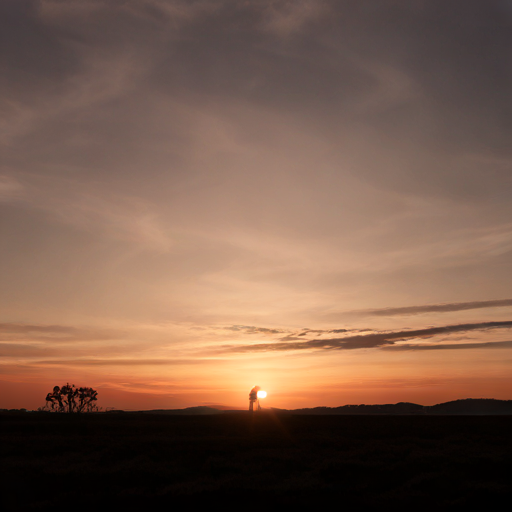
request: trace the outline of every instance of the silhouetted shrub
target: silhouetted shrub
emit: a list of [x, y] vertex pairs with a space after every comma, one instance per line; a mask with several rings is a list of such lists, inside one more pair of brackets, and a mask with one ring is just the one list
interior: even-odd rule
[[46, 397], [46, 405], [41, 410], [54, 412], [73, 413], [90, 412], [99, 411], [96, 404], [98, 392], [90, 387], [84, 387], [76, 388], [74, 384], [67, 384], [61, 387], [55, 386], [52, 392], [48, 393]]

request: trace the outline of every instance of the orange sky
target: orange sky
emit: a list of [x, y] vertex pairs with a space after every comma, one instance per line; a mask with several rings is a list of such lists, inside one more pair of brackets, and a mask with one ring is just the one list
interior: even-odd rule
[[288, 408], [410, 401], [426, 405], [467, 397], [512, 398], [512, 266], [512, 179], [510, 74], [512, 9], [507, 1], [466, 1], [464, 11], [454, 2], [277, 1], [93, 0], [7, 0], [0, 5], [2, 117], [0, 128], [0, 408], [40, 408], [50, 388], [67, 382], [98, 389], [100, 407], [126, 409], [178, 408], [209, 404], [246, 408], [250, 389], [256, 384], [269, 392], [263, 406]]

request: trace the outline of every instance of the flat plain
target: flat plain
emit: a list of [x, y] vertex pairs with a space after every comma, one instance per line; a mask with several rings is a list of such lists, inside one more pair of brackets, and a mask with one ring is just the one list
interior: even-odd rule
[[375, 509], [383, 507], [424, 509], [428, 508], [445, 509], [467, 505], [494, 506], [512, 498], [512, 416], [308, 416], [266, 412], [253, 414], [237, 412], [206, 416], [175, 416], [139, 413], [71, 415], [34, 413], [0, 413], [0, 456], [1, 508], [6, 511], [45, 510], [90, 510], [101, 505], [130, 510], [221, 504], [224, 509], [258, 510], [269, 507], [307, 506], [332, 508]]

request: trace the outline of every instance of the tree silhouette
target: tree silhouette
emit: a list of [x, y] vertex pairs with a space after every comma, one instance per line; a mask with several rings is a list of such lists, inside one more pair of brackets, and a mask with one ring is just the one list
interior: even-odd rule
[[98, 395], [97, 391], [91, 388], [85, 387], [76, 388], [74, 384], [67, 384], [61, 387], [55, 386], [52, 392], [48, 393], [46, 397], [46, 404], [41, 410], [56, 412], [72, 413], [91, 412], [98, 411], [98, 407], [95, 403]]

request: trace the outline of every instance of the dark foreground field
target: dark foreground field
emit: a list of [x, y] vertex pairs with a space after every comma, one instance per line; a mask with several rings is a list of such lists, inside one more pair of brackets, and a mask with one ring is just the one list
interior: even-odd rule
[[465, 505], [496, 506], [504, 499], [509, 503], [512, 496], [512, 416], [506, 416], [306, 416], [238, 413], [210, 416], [169, 416], [130, 414], [118, 415], [100, 414], [78, 417], [49, 414], [0, 415], [0, 509], [5, 510], [91, 510], [108, 505], [120, 510], [155, 510], [197, 505], [220, 506], [225, 510], [257, 510], [282, 506], [306, 506], [356, 510], [383, 507], [425, 509], [446, 509]]

